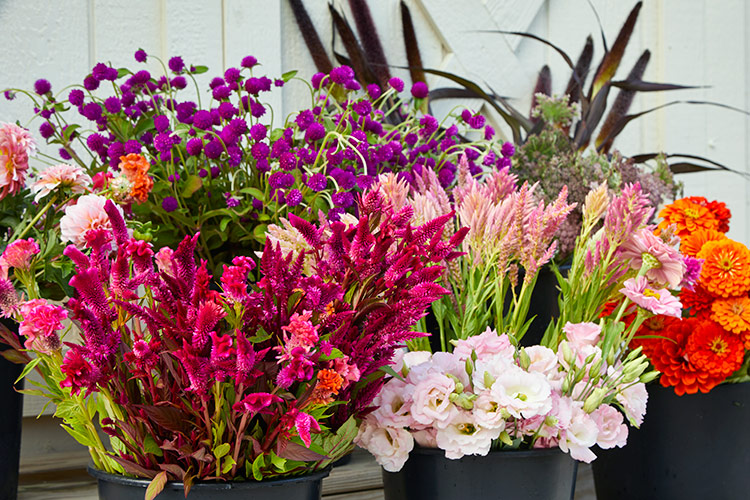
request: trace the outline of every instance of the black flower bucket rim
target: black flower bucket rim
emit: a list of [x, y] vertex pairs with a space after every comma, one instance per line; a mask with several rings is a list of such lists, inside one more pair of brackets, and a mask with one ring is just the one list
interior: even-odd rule
[[[466, 455], [458, 459], [452, 459], [445, 457], [449, 460], [460, 460], [463, 458], [482, 458], [489, 455], [498, 456], [495, 454], [507, 454], [509, 458], [511, 455], [515, 458], [530, 458], [542, 455], [567, 454], [558, 447], [550, 448], [536, 448], [527, 450], [513, 449], [491, 449], [487, 455]], [[415, 445], [409, 455], [416, 453], [426, 455], [444, 455], [446, 451], [440, 448], [423, 447]]]
[[[295, 483], [308, 482], [325, 479], [330, 473], [332, 467], [329, 466], [321, 470], [308, 474], [258, 481], [251, 480], [241, 481], [232, 480], [223, 482], [216, 481], [206, 482], [196, 482], [191, 486], [191, 490], [202, 491], [247, 490], [289, 485]], [[126, 486], [146, 488], [152, 480], [133, 477], [118, 474], [113, 474], [88, 466], [86, 471], [96, 479]], [[183, 482], [168, 481], [164, 489], [184, 489]]]

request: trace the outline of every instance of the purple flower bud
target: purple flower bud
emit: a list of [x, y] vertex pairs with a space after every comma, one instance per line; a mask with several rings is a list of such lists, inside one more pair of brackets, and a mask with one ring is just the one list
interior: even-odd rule
[[510, 157], [502, 157], [498, 159], [497, 164], [498, 169], [509, 168], [513, 165], [512, 164]]
[[127, 108], [133, 105], [135, 101], [135, 94], [134, 94], [130, 92], [127, 92], [123, 93], [121, 98], [122, 106]]
[[170, 196], [166, 196], [162, 201], [162, 208], [167, 212], [172, 212], [176, 210], [179, 206], [178, 202], [175, 197]]
[[169, 59], [168, 64], [169, 69], [174, 72], [178, 74], [182, 72], [185, 66], [183, 59], [180, 56], [176, 56]]
[[123, 144], [119, 142], [114, 142], [107, 148], [107, 155], [110, 160], [110, 165], [116, 167], [119, 165], [121, 155], [123, 157], [125, 153]]
[[290, 207], [294, 207], [300, 204], [302, 200], [302, 196], [301, 192], [297, 189], [291, 189], [286, 196], [286, 204]]
[[247, 92], [251, 94], [256, 95], [260, 93], [262, 89], [262, 84], [259, 78], [253, 77], [247, 79], [245, 83], [244, 87]]
[[251, 55], [248, 55], [243, 58], [241, 62], [241, 66], [245, 68], [251, 68], [257, 64], [257, 59]]
[[40, 126], [39, 131], [40, 135], [45, 139], [47, 139], [53, 136], [54, 134], [54, 129], [53, 125], [48, 122], [43, 122]]
[[92, 76], [88, 76], [83, 80], [83, 85], [86, 90], [91, 91], [96, 90], [99, 86], [99, 81], [97, 80]]
[[49, 81], [45, 79], [38, 79], [34, 84], [34, 88], [36, 93], [41, 96], [50, 92], [51, 90], [51, 85]]
[[305, 110], [300, 112], [295, 119], [296, 124], [298, 125], [299, 129], [303, 131], [307, 129], [315, 120], [313, 113], [309, 110]]
[[427, 85], [423, 82], [418, 81], [414, 83], [411, 89], [411, 93], [413, 97], [419, 99], [423, 99], [428, 96], [429, 92]]
[[97, 152], [104, 146], [105, 140], [101, 134], [96, 133], [88, 136], [86, 140], [87, 145], [90, 150]]
[[273, 189], [283, 189], [291, 187], [294, 183], [295, 179], [294, 175], [285, 172], [277, 171], [272, 174], [269, 178], [269, 186]]
[[469, 121], [468, 122], [469, 126], [474, 129], [479, 129], [483, 127], [485, 123], [485, 117], [481, 115], [477, 114], [477, 115], [471, 117]]
[[210, 159], [215, 159], [220, 157], [224, 150], [224, 149], [221, 143], [218, 139], [214, 138], [207, 144], [206, 144], [204, 148], [206, 157]]
[[361, 89], [361, 85], [355, 80], [354, 79], [347, 81], [344, 85], [345, 88], [352, 91], [356, 91]]
[[402, 92], [404, 89], [404, 84], [403, 80], [397, 77], [392, 77], [388, 82], [391, 87], [398, 92]]
[[235, 134], [240, 135], [244, 134], [247, 130], [247, 123], [244, 119], [240, 118], [235, 118], [230, 121], [228, 126], [233, 130]]
[[472, 116], [472, 112], [470, 110], [466, 109], [464, 109], [461, 113], [461, 117], [464, 122], [467, 123], [469, 123], [468, 122]]
[[54, 108], [49, 108], [51, 109], [45, 109], [41, 110], [40, 115], [43, 118], [48, 120], [52, 115], [55, 111]]
[[152, 144], [153, 140], [153, 135], [149, 132], [145, 132], [145, 133], [141, 135], [140, 140], [143, 144], [148, 145]]
[[186, 150], [189, 156], [196, 156], [200, 154], [202, 150], [203, 146], [202, 140], [199, 138], [192, 138], [187, 141], [186, 146]]
[[283, 79], [275, 79], [274, 82], [274, 86], [277, 87], [283, 87], [285, 83]]
[[187, 81], [185, 77], [181, 76], [177, 76], [172, 79], [170, 83], [173, 88], [178, 89], [185, 89], [187, 86]]
[[514, 145], [510, 142], [506, 142], [502, 145], [501, 149], [501, 153], [504, 157], [508, 158], [512, 157], [515, 153], [515, 149]]
[[438, 174], [438, 179], [441, 184], [442, 188], [447, 188], [452, 183], [455, 178], [455, 173], [449, 169], [442, 168]]
[[379, 98], [382, 92], [379, 86], [378, 85], [373, 83], [374, 84], [369, 84], [367, 87], [367, 92], [369, 95], [371, 99], [376, 100]]
[[259, 141], [263, 140], [266, 136], [267, 132], [267, 128], [262, 124], [259, 123], [254, 125], [250, 129], [250, 135], [255, 141]]
[[259, 84], [261, 91], [267, 92], [271, 90], [272, 83], [271, 79], [265, 76], [259, 78]]
[[109, 81], [113, 81], [117, 79], [119, 75], [119, 71], [116, 68], [108, 67], [105, 74], [104, 79]]
[[147, 55], [145, 51], [141, 49], [139, 49], [134, 53], [134, 57], [136, 61], [142, 63], [146, 62], [147, 58]]
[[58, 152], [60, 158], [66, 161], [72, 159], [71, 155], [68, 152], [65, 148], [60, 148]]
[[324, 127], [321, 123], [313, 122], [307, 129], [305, 133], [305, 140], [308, 144], [319, 140], [325, 137], [326, 132]]
[[354, 112], [361, 116], [369, 115], [372, 110], [372, 106], [370, 102], [366, 100], [362, 100], [352, 104], [352, 108]]
[[3, 93], [5, 99], [9, 101], [15, 99], [16, 93], [10, 90], [5, 90]]
[[320, 89], [321, 84], [322, 80], [327, 76], [324, 73], [320, 72], [316, 73], [315, 73], [311, 79], [311, 83], [314, 89]]
[[417, 134], [413, 133], [409, 133], [404, 137], [404, 142], [409, 145], [412, 146], [417, 142], [418, 138]]

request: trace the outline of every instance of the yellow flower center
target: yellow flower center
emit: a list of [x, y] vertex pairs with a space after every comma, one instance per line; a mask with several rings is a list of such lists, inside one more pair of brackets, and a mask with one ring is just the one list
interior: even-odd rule
[[660, 297], [659, 293], [652, 290], [648, 288], [644, 288], [643, 295], [647, 297], [651, 297], [659, 299]]
[[744, 312], [744, 304], [741, 302], [733, 302], [731, 305], [731, 312], [737, 316], [741, 316]]
[[698, 219], [700, 216], [699, 210], [696, 208], [691, 208], [693, 207], [684, 209], [684, 212], [683, 212], [686, 217], [694, 219]]
[[728, 346], [726, 342], [719, 337], [715, 337], [711, 342], [708, 348], [713, 352], [719, 355], [723, 355], [726, 351]]
[[473, 424], [469, 423], [463, 423], [458, 426], [458, 428], [460, 433], [467, 435], [473, 435], [477, 430], [475, 426]]

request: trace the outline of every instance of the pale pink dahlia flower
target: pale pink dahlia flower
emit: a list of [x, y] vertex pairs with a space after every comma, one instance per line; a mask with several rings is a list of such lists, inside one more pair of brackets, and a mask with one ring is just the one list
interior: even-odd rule
[[39, 173], [37, 178], [34, 183], [30, 186], [31, 192], [35, 194], [35, 201], [38, 201], [53, 191], [59, 188], [66, 188], [75, 194], [85, 193], [92, 183], [90, 176], [84, 172], [81, 166], [65, 164], [59, 164], [47, 168]]
[[[86, 247], [86, 233], [93, 229], [102, 229], [111, 230], [111, 225], [110, 220], [104, 208], [108, 198], [98, 195], [90, 194], [79, 197], [77, 203], [66, 208], [65, 213], [60, 222], [61, 238], [63, 242], [69, 241], [80, 248]], [[118, 210], [122, 213], [122, 209], [117, 205]]]
[[9, 195], [13, 195], [20, 191], [25, 185], [25, 176], [29, 166], [29, 157], [35, 152], [36, 144], [30, 132], [14, 124], [6, 123], [0, 123], [0, 200]]

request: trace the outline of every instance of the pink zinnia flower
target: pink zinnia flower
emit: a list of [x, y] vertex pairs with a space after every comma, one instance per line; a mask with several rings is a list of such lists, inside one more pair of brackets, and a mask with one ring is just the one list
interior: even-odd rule
[[81, 167], [77, 165], [59, 164], [47, 168], [39, 173], [36, 181], [30, 187], [31, 192], [36, 194], [34, 200], [37, 202], [51, 192], [59, 188], [68, 189], [75, 194], [84, 193], [92, 185], [92, 180], [89, 175], [85, 173]]
[[[76, 245], [79, 249], [86, 246], [86, 233], [93, 229], [104, 229], [108, 231], [112, 229], [109, 217], [104, 208], [108, 198], [98, 195], [90, 194], [79, 197], [75, 205], [70, 206], [66, 208], [65, 213], [60, 222], [61, 238], [63, 242], [69, 241]], [[122, 209], [117, 205], [118, 211], [123, 214]]]
[[641, 276], [640, 277], [628, 279], [623, 283], [624, 287], [619, 291], [637, 305], [655, 314], [660, 314], [677, 317], [681, 317], [681, 304], [677, 298], [671, 295], [669, 291], [665, 289], [661, 289], [655, 290], [648, 287], [648, 281], [645, 277]]
[[19, 334], [26, 337], [24, 345], [27, 349], [33, 349], [48, 354], [60, 348], [60, 340], [55, 331], [63, 330], [62, 320], [67, 319], [67, 311], [59, 306], [53, 305], [42, 299], [34, 299], [21, 304], [20, 311], [23, 319], [19, 327]]
[[6, 123], [0, 123], [0, 201], [8, 195], [14, 195], [24, 187], [26, 172], [29, 166], [29, 158], [34, 152], [36, 147], [34, 139], [30, 132], [14, 124]]
[[631, 259], [630, 268], [640, 271], [644, 258], [652, 257], [651, 261], [655, 263], [655, 267], [651, 267], [646, 274], [649, 279], [673, 289], [677, 288], [681, 282], [686, 269], [686, 265], [679, 251], [668, 245], [659, 237], [655, 235], [650, 228], [646, 227], [639, 230], [623, 244], [621, 256], [625, 259]]
[[8, 269], [12, 268], [20, 270], [28, 270], [31, 263], [32, 257], [40, 252], [40, 248], [33, 238], [18, 240], [8, 245], [0, 257], [0, 277], [7, 279]]

